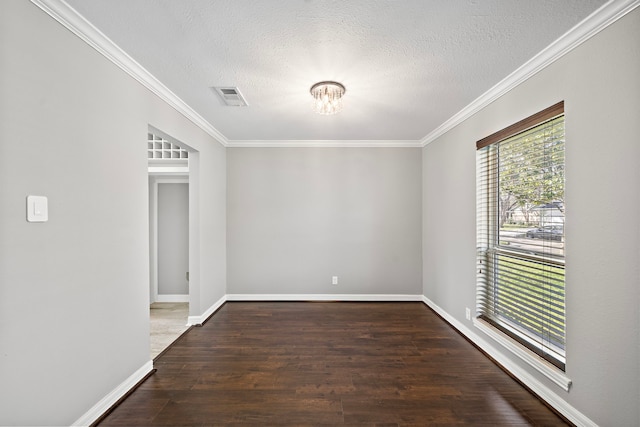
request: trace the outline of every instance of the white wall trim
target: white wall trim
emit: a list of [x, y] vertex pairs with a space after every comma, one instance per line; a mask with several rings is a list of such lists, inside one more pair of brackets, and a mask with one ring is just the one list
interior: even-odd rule
[[217, 310], [227, 301], [227, 295], [225, 295], [216, 302], [208, 309], [201, 315], [195, 316], [189, 316], [187, 320], [187, 326], [201, 325]]
[[227, 146], [234, 148], [288, 148], [292, 147], [321, 148], [419, 148], [423, 147], [422, 141], [416, 140], [294, 140], [281, 141], [267, 140], [230, 140]]
[[423, 296], [423, 302], [484, 351], [528, 387], [542, 399], [577, 426], [592, 427], [598, 427], [596, 423], [583, 414], [511, 360], [508, 356], [449, 314], [433, 302], [427, 298]]
[[[221, 298], [200, 316], [188, 316], [187, 326], [200, 325], [227, 301], [420, 301], [432, 309], [454, 327], [478, 346], [534, 392], [569, 420], [577, 426], [592, 427], [598, 427], [598, 425], [545, 386], [527, 372], [511, 361], [508, 357], [430, 300], [422, 295], [363, 294], [228, 294]], [[103, 398], [88, 411], [72, 424], [72, 426], [89, 426], [101, 416], [144, 377], [153, 370], [153, 362], [149, 361]]]
[[482, 320], [478, 319], [473, 319], [474, 326], [490, 337], [526, 363], [551, 380], [565, 391], [569, 391], [572, 381], [569, 377], [558, 369], [542, 359], [537, 355], [517, 343]]
[[[150, 291], [151, 299], [150, 303], [157, 302], [184, 302], [182, 301], [165, 301], [161, 300], [158, 291], [158, 280], [159, 276], [158, 271], [158, 198], [159, 184], [176, 183], [184, 183], [189, 184], [189, 175], [185, 174], [180, 176], [166, 177], [161, 176], [149, 175], [151, 182], [151, 192], [149, 196], [151, 201], [150, 212], [150, 223], [151, 227], [150, 244], [151, 248], [150, 259]], [[189, 224], [191, 224], [191, 214], [189, 211]], [[185, 302], [189, 302], [188, 298]]]
[[30, 0], [37, 6], [112, 62], [195, 124], [225, 147], [228, 143], [227, 138], [206, 120], [148, 71], [138, 63], [104, 34], [63, 0]]
[[370, 301], [387, 302], [392, 301], [396, 302], [411, 301], [422, 301], [423, 296], [419, 295], [387, 294], [226, 294], [227, 301]]
[[153, 370], [153, 361], [149, 361], [140, 368], [97, 403], [88, 411], [74, 422], [71, 426], [89, 426], [94, 422], [113, 406], [117, 401], [125, 395], [141, 380]]
[[169, 303], [178, 302], [189, 302], [190, 296], [187, 294], [157, 294], [156, 298], [156, 302], [165, 302]]
[[153, 166], [149, 165], [148, 168], [148, 172], [150, 176], [181, 176], [188, 175], [189, 171], [188, 167], [173, 167]]
[[524, 81], [560, 58], [608, 26], [640, 5], [640, 0], [611, 0], [593, 13], [504, 79], [420, 140], [416, 141], [283, 141], [254, 140], [250, 141], [237, 140], [232, 142], [180, 98], [63, 0], [30, 0], [36, 5], [112, 62], [182, 114], [224, 146], [243, 147], [353, 147], [423, 147], [436, 139]]
[[431, 132], [421, 140], [421, 145], [426, 146], [491, 103], [574, 49], [584, 42], [604, 29], [640, 5], [640, 0], [610, 0], [547, 47], [490, 89]]

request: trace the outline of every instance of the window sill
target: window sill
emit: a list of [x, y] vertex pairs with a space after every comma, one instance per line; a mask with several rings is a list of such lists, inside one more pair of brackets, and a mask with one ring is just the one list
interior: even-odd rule
[[515, 341], [499, 331], [481, 319], [473, 319], [474, 326], [496, 341], [520, 359], [525, 362], [566, 391], [569, 391], [572, 381], [566, 374], [534, 353], [524, 347]]

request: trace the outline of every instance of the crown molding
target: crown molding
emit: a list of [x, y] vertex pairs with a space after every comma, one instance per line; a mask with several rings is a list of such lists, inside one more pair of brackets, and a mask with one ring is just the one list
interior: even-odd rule
[[120, 68], [196, 125], [224, 146], [228, 145], [228, 139], [187, 104], [105, 35], [63, 0], [30, 0], [33, 4], [37, 6]]
[[287, 140], [283, 141], [267, 140], [230, 140], [227, 146], [231, 148], [420, 148], [424, 145], [418, 140]]
[[421, 140], [421, 146], [426, 146], [491, 103], [577, 47], [584, 42], [621, 18], [640, 5], [640, 0], [610, 0], [543, 50], [490, 89], [431, 132]]
[[360, 147], [364, 148], [381, 147], [424, 147], [538, 72], [557, 60], [640, 5], [640, 0], [611, 0], [593, 13], [504, 79], [439, 126], [419, 141], [396, 141], [316, 140], [284, 141], [254, 140], [248, 141], [240, 140], [230, 141], [211, 124], [94, 26], [63, 0], [30, 0], [37, 6], [112, 62], [195, 124], [225, 147]]

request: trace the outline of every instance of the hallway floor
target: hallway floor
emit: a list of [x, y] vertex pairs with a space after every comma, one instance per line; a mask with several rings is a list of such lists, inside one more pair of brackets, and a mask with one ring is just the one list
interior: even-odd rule
[[150, 311], [151, 352], [152, 360], [165, 349], [186, 330], [188, 329], [187, 323], [188, 315], [188, 303], [155, 303], [151, 304]]

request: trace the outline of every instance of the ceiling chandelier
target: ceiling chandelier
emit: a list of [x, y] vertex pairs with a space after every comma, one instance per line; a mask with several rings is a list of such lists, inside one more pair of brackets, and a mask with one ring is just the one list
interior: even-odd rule
[[334, 81], [323, 81], [315, 84], [310, 88], [310, 92], [314, 99], [313, 107], [316, 112], [323, 115], [330, 115], [338, 113], [342, 110], [342, 98], [347, 89], [341, 84]]

